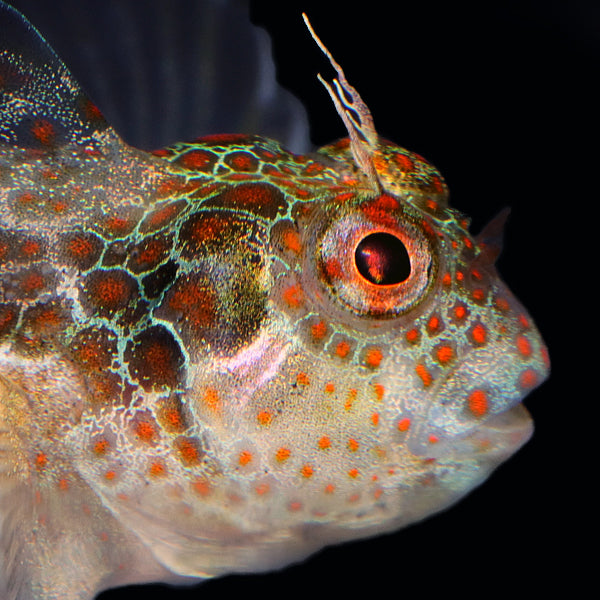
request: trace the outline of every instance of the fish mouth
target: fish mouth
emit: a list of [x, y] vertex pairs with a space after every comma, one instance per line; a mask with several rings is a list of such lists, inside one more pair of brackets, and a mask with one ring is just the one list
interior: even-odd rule
[[514, 453], [530, 439], [534, 430], [534, 426], [532, 418], [527, 409], [522, 404], [518, 404], [508, 410], [493, 416], [483, 423], [479, 430], [474, 433], [475, 436], [484, 436], [491, 443], [491, 447], [498, 451], [502, 450], [509, 455]]
[[463, 438], [461, 443], [455, 445], [454, 454], [467, 454], [472, 457], [479, 456], [487, 462], [493, 462], [497, 464], [505, 460], [526, 444], [533, 435], [534, 427], [531, 415], [523, 405], [520, 403], [505, 411], [492, 416], [482, 423]]

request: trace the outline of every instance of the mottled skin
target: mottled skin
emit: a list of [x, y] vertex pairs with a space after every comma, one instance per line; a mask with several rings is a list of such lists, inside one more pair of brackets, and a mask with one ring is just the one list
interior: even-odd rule
[[[446, 183], [426, 160], [375, 136], [366, 107], [338, 72], [359, 116], [354, 124], [338, 99], [337, 104], [351, 137], [308, 156], [293, 155], [273, 141], [256, 136], [220, 135], [174, 145], [151, 155], [126, 146], [84, 95], [60, 61], [18, 14], [0, 3], [0, 19], [8, 24], [0, 48], [0, 397], [2, 552], [0, 596], [12, 600], [89, 599], [101, 589], [125, 583], [268, 569], [300, 558], [326, 544], [397, 528], [447, 506], [476, 485], [530, 436], [532, 425], [520, 399], [548, 375], [548, 354], [530, 317], [498, 277], [493, 264], [499, 250], [501, 217], [474, 240], [462, 215], [448, 207]], [[411, 267], [403, 276], [386, 276], [397, 257], [385, 241], [392, 236], [405, 249]]]

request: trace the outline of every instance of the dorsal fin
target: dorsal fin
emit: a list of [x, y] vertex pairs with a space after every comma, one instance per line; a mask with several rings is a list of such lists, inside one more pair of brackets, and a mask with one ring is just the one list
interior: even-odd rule
[[380, 192], [381, 186], [378, 180], [374, 159], [378, 146], [378, 135], [375, 129], [373, 119], [369, 109], [353, 86], [349, 84], [341, 67], [335, 60], [332, 55], [314, 31], [305, 13], [302, 13], [303, 19], [313, 39], [326, 56], [337, 73], [337, 78], [333, 80], [333, 85], [327, 82], [318, 74], [318, 79], [326, 88], [335, 106], [347, 129], [351, 144], [351, 148], [356, 164], [367, 176], [373, 185]]
[[37, 149], [48, 152], [67, 144], [82, 145], [96, 151], [110, 143], [120, 140], [106, 122], [100, 112], [83, 92], [68, 70], [36, 29], [17, 10], [0, 1], [0, 145], [6, 145]]

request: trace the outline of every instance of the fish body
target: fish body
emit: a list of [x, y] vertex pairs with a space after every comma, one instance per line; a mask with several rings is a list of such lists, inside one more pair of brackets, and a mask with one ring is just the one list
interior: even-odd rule
[[397, 529], [450, 505], [474, 487], [530, 437], [533, 425], [520, 400], [549, 375], [548, 352], [530, 316], [500, 279], [493, 264], [500, 250], [503, 213], [475, 238], [468, 231], [468, 220], [448, 205], [448, 189], [440, 173], [424, 159], [378, 136], [367, 108], [330, 55], [338, 79], [327, 87], [350, 137], [301, 156], [262, 136], [229, 134], [207, 136], [150, 153], [125, 145], [42, 38], [20, 14], [1, 2], [0, 89], [0, 430], [2, 441], [0, 492], [2, 597], [10, 600], [89, 599], [106, 587], [157, 580], [169, 582], [272, 569], [304, 557], [327, 544]]

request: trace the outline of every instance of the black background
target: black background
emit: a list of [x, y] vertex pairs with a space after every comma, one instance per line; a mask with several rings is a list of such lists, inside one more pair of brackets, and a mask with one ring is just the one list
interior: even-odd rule
[[[272, 36], [279, 80], [302, 99], [308, 110], [313, 142], [321, 145], [346, 134], [324, 90], [315, 78], [317, 70], [330, 77], [332, 72], [304, 28], [299, 12], [307, 11], [314, 26], [371, 109], [380, 134], [426, 157], [438, 167], [450, 185], [452, 205], [471, 216], [475, 233], [505, 205], [512, 208], [499, 268], [505, 280], [534, 317], [549, 347], [553, 367], [552, 378], [525, 400], [537, 426], [533, 439], [482, 486], [454, 508], [398, 533], [327, 549], [302, 564], [269, 575], [229, 576], [188, 589], [142, 586], [102, 593], [100, 600], [163, 598], [211, 600], [235, 595], [273, 599], [291, 595], [342, 598], [383, 596], [441, 598], [451, 594], [474, 599], [490, 593], [520, 597], [562, 587], [572, 595], [585, 574], [574, 558], [581, 552], [571, 530], [585, 537], [574, 516], [586, 486], [578, 471], [587, 460], [580, 443], [592, 394], [593, 374], [580, 360], [590, 328], [585, 301], [594, 284], [586, 247], [595, 234], [592, 221], [597, 200], [597, 155], [595, 151], [598, 65], [600, 50], [600, 4], [592, 2], [557, 0], [486, 2], [366, 2], [353, 9], [348, 2], [253, 1], [252, 21], [265, 26]], [[69, 66], [68, 45], [58, 52]], [[90, 11], [101, 10], [101, 3], [89, 1]], [[232, 48], [244, 60], [243, 48]]]

